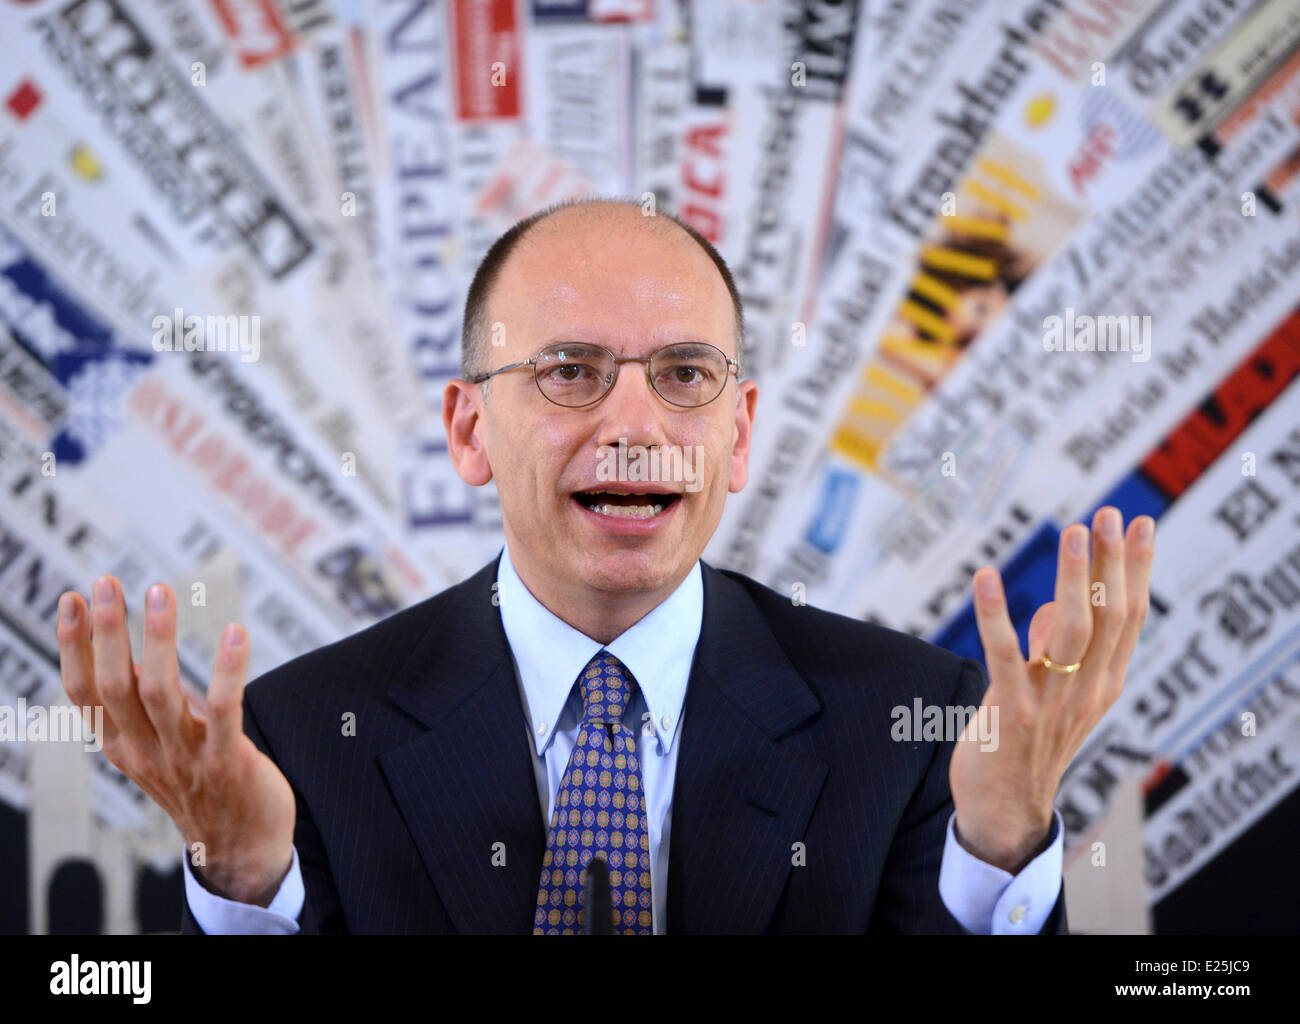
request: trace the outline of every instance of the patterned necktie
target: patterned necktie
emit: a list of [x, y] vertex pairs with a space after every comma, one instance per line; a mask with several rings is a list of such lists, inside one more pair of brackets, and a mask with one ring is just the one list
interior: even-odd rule
[[549, 828], [534, 921], [534, 934], [577, 934], [584, 931], [585, 917], [582, 895], [585, 869], [593, 857], [602, 857], [608, 866], [612, 911], [612, 929], [615, 934], [652, 934], [652, 902], [648, 834], [644, 814], [644, 798], [635, 732], [621, 721], [636, 683], [618, 658], [603, 650], [592, 659], [579, 678], [584, 717], [557, 796]]

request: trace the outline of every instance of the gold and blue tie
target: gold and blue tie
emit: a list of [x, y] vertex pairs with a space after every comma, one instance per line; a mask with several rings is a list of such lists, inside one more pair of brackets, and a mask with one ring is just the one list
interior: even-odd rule
[[636, 683], [624, 665], [608, 651], [600, 651], [577, 679], [583, 703], [583, 718], [552, 812], [540, 881], [533, 934], [578, 934], [586, 930], [583, 891], [585, 870], [593, 857], [603, 858], [608, 866], [612, 931], [616, 934], [651, 934], [653, 930], [650, 861], [644, 797], [635, 732], [622, 721]]

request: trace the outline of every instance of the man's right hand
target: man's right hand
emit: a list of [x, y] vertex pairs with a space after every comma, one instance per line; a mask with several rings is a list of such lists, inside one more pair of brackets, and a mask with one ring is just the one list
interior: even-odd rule
[[248, 658], [247, 631], [232, 622], [224, 633], [205, 702], [180, 681], [176, 642], [176, 604], [170, 588], [158, 583], [148, 590], [142, 664], [133, 663], [122, 588], [115, 576], [102, 576], [95, 582], [93, 617], [84, 599], [72, 590], [61, 595], [57, 630], [63, 687], [75, 706], [104, 707], [101, 742], [106, 757], [163, 808], [181, 830], [196, 876], [214, 893], [239, 902], [268, 906], [291, 868], [296, 810], [292, 787], [276, 765], [254, 745], [242, 729], [242, 698]]

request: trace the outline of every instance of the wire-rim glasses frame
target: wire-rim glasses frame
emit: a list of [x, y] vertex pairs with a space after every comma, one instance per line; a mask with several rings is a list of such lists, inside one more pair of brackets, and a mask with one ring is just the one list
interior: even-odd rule
[[[469, 382], [475, 384], [485, 383], [496, 375], [526, 367], [532, 367], [534, 382], [540, 393], [549, 401], [564, 408], [587, 408], [600, 402], [614, 387], [621, 367], [624, 363], [637, 362], [645, 364], [647, 381], [652, 389], [666, 402], [678, 408], [699, 408], [709, 404], [725, 391], [726, 381], [733, 373], [739, 381], [741, 369], [739, 360], [728, 357], [722, 349], [707, 342], [694, 341], [669, 344], [641, 357], [619, 356], [603, 346], [592, 343], [568, 341], [549, 345], [539, 351], [534, 357], [473, 376]], [[706, 348], [716, 353], [727, 369], [716, 393], [703, 401], [687, 403], [675, 401], [664, 394], [656, 383], [651, 368], [653, 363], [667, 354], [692, 348]], [[608, 357], [605, 363], [614, 367], [602, 378], [603, 390], [595, 399], [577, 404], [567, 404], [548, 394], [539, 375], [539, 369], [548, 355], [555, 357], [554, 365], [575, 365], [564, 358], [566, 349], [573, 348], [589, 353], [603, 354]]]

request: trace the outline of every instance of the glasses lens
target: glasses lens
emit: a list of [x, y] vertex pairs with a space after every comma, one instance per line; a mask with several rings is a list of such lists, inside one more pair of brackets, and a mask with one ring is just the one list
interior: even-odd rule
[[655, 353], [650, 364], [651, 379], [656, 390], [667, 401], [678, 406], [697, 406], [709, 403], [720, 394], [726, 383], [729, 368], [725, 356], [718, 348], [703, 344], [688, 344], [668, 347]]
[[535, 375], [539, 387], [548, 399], [562, 406], [582, 406], [593, 403], [603, 395], [614, 372], [615, 366], [610, 352], [598, 347], [573, 343], [564, 343], [548, 347], [542, 351], [535, 366]]

